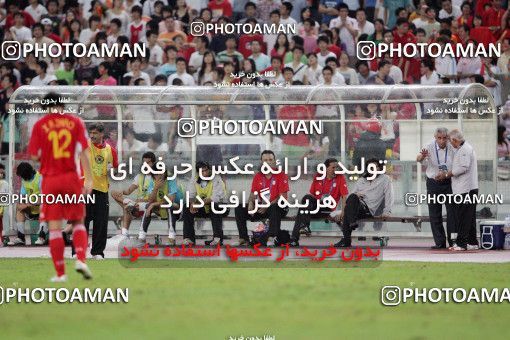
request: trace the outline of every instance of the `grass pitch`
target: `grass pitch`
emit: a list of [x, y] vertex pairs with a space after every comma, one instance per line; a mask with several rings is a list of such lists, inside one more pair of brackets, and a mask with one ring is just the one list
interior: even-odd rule
[[406, 304], [395, 307], [385, 307], [380, 302], [380, 289], [387, 284], [404, 287], [465, 287], [508, 287], [510, 264], [474, 264], [399, 262], [384, 262], [376, 268], [314, 268], [313, 264], [295, 269], [291, 265], [272, 268], [185, 268], [187, 263], [174, 261], [171, 268], [125, 268], [116, 260], [88, 261], [95, 277], [92, 281], [84, 281], [73, 269], [72, 260], [66, 260], [69, 280], [64, 284], [52, 284], [47, 280], [54, 274], [50, 259], [0, 259], [0, 285], [4, 287], [80, 287], [129, 288], [129, 302], [125, 304], [21, 304], [13, 303], [0, 305], [0, 334], [3, 339], [35, 338], [40, 339], [141, 339], [227, 339], [231, 336], [260, 337], [271, 335], [278, 339], [337, 339], [360, 338], [383, 339], [480, 339], [508, 338], [508, 319], [510, 315], [510, 304], [476, 304], [472, 303]]

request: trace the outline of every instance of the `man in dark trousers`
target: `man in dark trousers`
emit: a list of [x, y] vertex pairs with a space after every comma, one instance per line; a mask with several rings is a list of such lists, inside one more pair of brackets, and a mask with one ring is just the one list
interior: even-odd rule
[[86, 212], [85, 225], [88, 233], [90, 222], [93, 222], [92, 244], [91, 253], [94, 259], [103, 259], [107, 240], [107, 234], [109, 211], [109, 201], [108, 197], [109, 183], [109, 167], [118, 168], [118, 159], [116, 150], [104, 141], [104, 125], [101, 123], [96, 123], [89, 126], [88, 130], [90, 138], [89, 142], [90, 154], [90, 161], [92, 170], [93, 182], [93, 187], [92, 194], [95, 198], [95, 203], [86, 204]]
[[[393, 187], [391, 177], [386, 174], [382, 173], [383, 165], [376, 159], [371, 159], [366, 162], [367, 166], [367, 170], [363, 176], [359, 178], [354, 187], [351, 194], [347, 198], [343, 215], [343, 220], [341, 226], [343, 234], [343, 238], [333, 246], [340, 248], [351, 247], [351, 237], [352, 231], [358, 227], [358, 220], [365, 218], [377, 216], [386, 217], [390, 217], [394, 201]], [[370, 164], [375, 164], [377, 168], [377, 173], [374, 178], [373, 171], [369, 171], [373, 165], [369, 167]]]
[[455, 245], [448, 249], [454, 251], [475, 250], [479, 248], [476, 232], [476, 200], [474, 196], [478, 195], [478, 182], [477, 161], [476, 154], [472, 146], [465, 140], [461, 131], [455, 129], [449, 132], [449, 138], [452, 145], [456, 150], [452, 163], [451, 169], [446, 172], [440, 173], [435, 180], [439, 180], [451, 178], [452, 191], [453, 195], [462, 197], [462, 203], [453, 205], [457, 216], [455, 220], [458, 233]]
[[[341, 221], [347, 195], [348, 195], [348, 189], [344, 175], [335, 173], [338, 167], [338, 161], [333, 158], [328, 158], [324, 163], [326, 173], [324, 178], [320, 180], [321, 174], [316, 174], [310, 187], [309, 193], [303, 197], [301, 203], [305, 205], [308, 200], [308, 206], [298, 212], [292, 233], [290, 246], [295, 247], [299, 247], [300, 230], [309, 227], [312, 219], [322, 218], [332, 220]], [[336, 207], [332, 209], [328, 207], [317, 208], [320, 202], [329, 197], [333, 197]], [[335, 211], [339, 207], [341, 208], [341, 212]]]
[[[441, 127], [436, 129], [434, 136], [434, 140], [425, 146], [417, 156], [417, 161], [426, 166], [426, 182], [427, 192], [429, 196], [442, 194], [446, 195], [452, 193], [451, 182], [451, 178], [440, 180], [435, 180], [439, 174], [448, 172], [452, 167], [452, 163], [455, 150], [448, 141], [448, 129]], [[451, 235], [455, 230], [455, 218], [453, 206], [447, 202], [445, 203], [447, 215], [447, 237], [444, 233], [442, 211], [443, 205], [435, 201], [428, 204], [431, 228], [435, 244], [431, 249], [441, 249], [446, 248], [446, 240], [448, 240], [449, 246], [453, 246]]]
[[[263, 219], [269, 219], [269, 237], [267, 243], [268, 246], [274, 246], [276, 238], [280, 230], [282, 218], [286, 216], [288, 212], [288, 207], [282, 209], [278, 204], [278, 199], [282, 196], [287, 199], [287, 195], [289, 190], [288, 176], [282, 171], [276, 174], [263, 174], [261, 171], [254, 175], [251, 186], [251, 192], [249, 198], [248, 207], [239, 206], [235, 208], [235, 214], [236, 222], [239, 233], [239, 246], [249, 245], [249, 238], [247, 226], [247, 221], [259, 221]], [[262, 164], [266, 164], [276, 170], [276, 161], [275, 154], [270, 150], [264, 150], [261, 154], [261, 160]], [[270, 203], [269, 207], [260, 207], [255, 211], [255, 202], [262, 204], [266, 202], [263, 201], [267, 201]]]

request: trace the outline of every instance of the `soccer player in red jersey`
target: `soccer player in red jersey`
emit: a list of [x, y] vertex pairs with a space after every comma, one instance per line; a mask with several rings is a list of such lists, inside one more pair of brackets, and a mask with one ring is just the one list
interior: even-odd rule
[[[315, 175], [310, 187], [309, 193], [303, 197], [301, 203], [304, 204], [308, 201], [308, 206], [304, 209], [300, 210], [297, 215], [292, 233], [291, 242], [290, 246], [295, 247], [299, 247], [300, 230], [304, 228], [309, 228], [312, 219], [322, 219], [334, 220], [340, 222], [343, 216], [342, 215], [345, 208], [345, 204], [348, 193], [348, 189], [344, 175], [335, 173], [338, 167], [338, 161], [333, 158], [327, 158], [324, 164], [326, 174], [323, 179], [318, 179], [322, 175], [319, 173]], [[336, 205], [334, 208], [324, 207], [317, 208], [320, 202], [330, 196], [333, 198]], [[341, 212], [338, 212], [338, 206], [340, 202]]]
[[[261, 172], [256, 173], [252, 181], [251, 191], [248, 204], [248, 207], [239, 206], [235, 208], [235, 214], [236, 222], [239, 233], [239, 246], [249, 245], [249, 239], [247, 227], [247, 221], [259, 221], [265, 219], [269, 219], [269, 238], [267, 242], [267, 246], [275, 246], [275, 239], [278, 235], [281, 225], [281, 219], [287, 215], [288, 211], [288, 207], [283, 208], [278, 205], [278, 201], [281, 195], [286, 199], [289, 189], [288, 176], [283, 171], [276, 174], [264, 174]], [[272, 169], [276, 169], [276, 161], [275, 154], [270, 150], [264, 150], [261, 155], [261, 162], [269, 165]], [[256, 211], [254, 211], [255, 206], [255, 202], [265, 203], [263, 197], [270, 203], [269, 207], [261, 207]]]
[[[48, 110], [47, 114], [35, 123], [29, 143], [28, 151], [34, 161], [41, 161], [40, 172], [43, 176], [42, 185], [42, 194], [47, 195], [52, 194], [56, 198], [68, 196], [78, 202], [78, 196], [84, 193], [89, 194], [92, 188], [92, 178], [86, 130], [83, 121], [77, 117], [63, 112], [65, 106], [59, 102], [59, 96], [55, 93], [49, 93], [43, 98], [44, 108]], [[49, 241], [50, 245], [50, 251], [57, 275], [50, 280], [54, 282], [64, 282], [68, 279], [65, 274], [64, 251], [65, 246], [61, 231], [62, 227], [62, 219], [73, 225], [73, 244], [75, 248], [77, 257], [75, 268], [86, 279], [91, 279], [92, 275], [88, 267], [85, 263], [85, 258], [88, 242], [88, 236], [84, 225], [85, 207], [84, 203], [68, 204], [56, 203], [54, 204], [43, 204], [40, 216], [40, 220], [48, 222], [50, 233]], [[81, 161], [85, 175], [85, 180], [83, 184], [80, 178], [78, 161]]]

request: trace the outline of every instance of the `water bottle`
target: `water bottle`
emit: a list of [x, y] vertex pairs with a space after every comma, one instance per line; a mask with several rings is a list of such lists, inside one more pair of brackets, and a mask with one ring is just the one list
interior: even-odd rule
[[505, 237], [504, 245], [503, 249], [508, 250], [510, 250], [510, 233], [507, 233]]

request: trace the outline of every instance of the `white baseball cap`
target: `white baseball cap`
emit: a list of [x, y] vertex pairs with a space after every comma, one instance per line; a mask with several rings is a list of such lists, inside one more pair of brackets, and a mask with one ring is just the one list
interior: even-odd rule
[[46, 25], [52, 25], [53, 23], [51, 19], [49, 18], [45, 18], [41, 20], [41, 24]]

